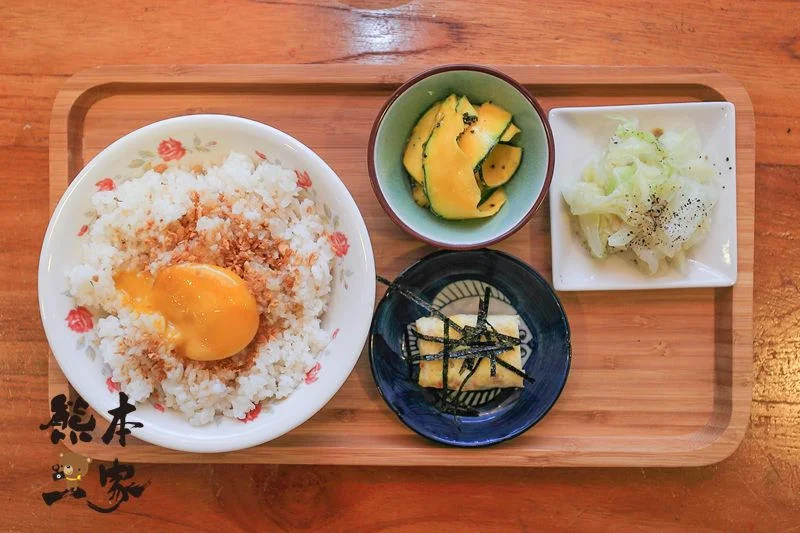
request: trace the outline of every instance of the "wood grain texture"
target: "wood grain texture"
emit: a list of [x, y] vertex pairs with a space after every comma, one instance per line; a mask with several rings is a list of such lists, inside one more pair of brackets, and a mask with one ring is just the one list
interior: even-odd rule
[[[176, 531], [235, 530], [377, 530], [406, 531], [444, 527], [493, 531], [643, 530], [708, 531], [787, 531], [800, 524], [800, 317], [800, 252], [796, 205], [800, 190], [800, 37], [795, 22], [800, 18], [800, 4], [787, 0], [726, 0], [665, 2], [610, 0], [521, 3], [504, 0], [471, 3], [385, 0], [270, 2], [245, 1], [93, 2], [0, 2], [0, 184], [0, 382], [0, 445], [3, 449], [0, 530], [72, 530], [94, 526], [117, 530], [170, 529]], [[38, 493], [53, 489], [49, 468], [59, 452], [36, 427], [47, 419], [47, 349], [38, 316], [35, 271], [48, 211], [48, 129], [54, 97], [71, 74], [95, 65], [157, 63], [353, 63], [417, 65], [462, 61], [502, 64], [706, 65], [732, 75], [747, 87], [756, 113], [756, 203], [754, 285], [754, 384], [750, 423], [743, 443], [729, 460], [703, 468], [593, 469], [482, 469], [247, 465], [142, 465], [136, 478], [153, 480], [148, 493], [113, 515], [97, 517], [76, 501], [44, 506]], [[456, 511], [442, 504], [437, 493], [462, 502]], [[97, 469], [93, 467], [90, 483], [97, 495]]]
[[[498, 466], [682, 466], [715, 463], [732, 453], [744, 435], [749, 415], [752, 384], [752, 281], [754, 185], [754, 131], [752, 107], [746, 91], [734, 78], [704, 69], [504, 66], [499, 68], [529, 88], [547, 111], [554, 106], [608, 105], [613, 102], [661, 102], [729, 99], [735, 104], [737, 123], [737, 195], [739, 278], [733, 289], [638, 291], [614, 294], [585, 292], [561, 294], [573, 334], [573, 364], [567, 386], [555, 407], [537, 427], [508, 443], [479, 451], [448, 448], [427, 442], [398, 422], [380, 398], [371, 378], [366, 352], [342, 389], [313, 419], [273, 442], [234, 453], [207, 455], [174, 452], [133, 439], [123, 451], [94, 442], [75, 447], [84, 455], [104, 459], [116, 457], [133, 462], [226, 462], [397, 465], [485, 465], [487, 460]], [[384, 275], [395, 275], [429, 250], [395, 228], [374, 199], [364, 162], [369, 128], [382, 104], [401, 82], [415, 74], [420, 68], [388, 65], [194, 66], [103, 66], [79, 73], [67, 82], [54, 103], [50, 141], [50, 201], [55, 206], [69, 182], [93, 155], [130, 130], [170, 116], [202, 112], [226, 113], [257, 119], [291, 133], [320, 154], [342, 177], [366, 220], [376, 254], [376, 270]], [[550, 277], [549, 219], [546, 207], [521, 232], [496, 246], [534, 265], [543, 275]], [[69, 392], [67, 382], [56, 366], [50, 365], [50, 396]], [[411, 252], [398, 255], [384, 252], [410, 248]]]

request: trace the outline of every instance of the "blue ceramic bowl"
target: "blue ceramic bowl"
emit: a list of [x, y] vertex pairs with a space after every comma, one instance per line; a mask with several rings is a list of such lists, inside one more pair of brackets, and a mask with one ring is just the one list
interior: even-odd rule
[[487, 284], [493, 289], [489, 313], [517, 313], [521, 319], [520, 333], [523, 369], [536, 380], [520, 389], [496, 389], [489, 391], [462, 392], [457, 402], [465, 407], [460, 415], [444, 412], [439, 401], [440, 390], [421, 388], [412, 376], [405, 354], [406, 335], [409, 339], [408, 348], [413, 356], [417, 348], [408, 326], [429, 312], [396, 291], [389, 289], [379, 304], [373, 318], [369, 346], [370, 363], [374, 379], [383, 398], [403, 423], [419, 434], [440, 443], [464, 447], [486, 446], [510, 439], [521, 434], [538, 422], [556, 402], [566, 382], [571, 360], [570, 330], [567, 318], [559, 300], [546, 280], [528, 265], [508, 254], [491, 250], [436, 252], [413, 264], [394, 281], [398, 284], [413, 291], [446, 313], [477, 313], [477, 302]]
[[[477, 249], [497, 242], [516, 232], [530, 219], [545, 197], [553, 174], [554, 158], [554, 141], [547, 118], [541, 107], [525, 88], [502, 72], [478, 65], [444, 65], [421, 73], [400, 86], [382, 108], [373, 125], [368, 150], [368, 168], [374, 192], [380, 204], [392, 220], [413, 237], [438, 247], [452, 249]], [[465, 95], [475, 104], [492, 101], [512, 113], [514, 123], [522, 130], [511, 142], [523, 148], [522, 162], [514, 176], [504, 187], [509, 199], [496, 215], [486, 219], [456, 221], [442, 219], [413, 201], [408, 175], [402, 163], [403, 153], [412, 128], [425, 111], [435, 102], [447, 97], [451, 93]]]

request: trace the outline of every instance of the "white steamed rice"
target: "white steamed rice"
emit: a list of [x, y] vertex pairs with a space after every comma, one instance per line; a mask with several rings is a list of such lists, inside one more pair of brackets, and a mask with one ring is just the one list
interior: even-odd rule
[[[297, 185], [294, 171], [264, 161], [257, 165], [247, 156], [232, 151], [221, 165], [205, 167], [200, 174], [173, 167], [160, 174], [151, 170], [139, 178], [119, 183], [117, 190], [96, 192], [91, 200], [97, 213], [83, 248], [83, 262], [68, 273], [69, 289], [77, 304], [107, 315], [99, 320], [92, 340], [100, 357], [109, 366], [111, 376], [135, 403], [149, 399], [184, 413], [192, 424], [206, 424], [219, 414], [241, 419], [261, 401], [284, 398], [292, 392], [302, 381], [330, 339], [320, 323], [331, 290], [333, 253], [326, 237], [332, 232], [328, 222], [318, 211], [315, 202]], [[148, 269], [153, 274], [199, 242], [215, 254], [221, 241], [230, 234], [231, 217], [248, 225], [248, 235], [258, 240], [271, 239], [289, 244], [291, 261], [279, 270], [271, 269], [267, 261], [251, 260], [244, 266], [255, 278], [263, 281], [270, 300], [268, 309], [259, 301], [260, 318], [279, 325], [267, 341], [257, 345], [250, 368], [218, 369], [182, 358], [167, 341], [153, 347], [152, 338], [162, 338], [163, 323], [158, 315], [136, 313], [125, 307], [112, 279], [117, 272], [131, 268]], [[168, 234], [194, 208], [198, 195], [201, 202], [217, 206], [215, 211], [196, 218], [196, 241], [170, 244]], [[153, 363], [164, 370], [157, 376], [152, 374]], [[286, 278], [294, 278], [290, 290], [286, 290]]]

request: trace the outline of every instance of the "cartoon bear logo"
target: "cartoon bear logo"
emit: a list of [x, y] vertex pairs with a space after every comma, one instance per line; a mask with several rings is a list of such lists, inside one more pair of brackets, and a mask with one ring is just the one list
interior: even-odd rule
[[47, 506], [51, 504], [69, 494], [78, 499], [86, 497], [86, 492], [79, 485], [88, 472], [91, 461], [91, 458], [86, 458], [74, 452], [62, 452], [59, 457], [59, 463], [52, 466], [53, 473], [52, 477], [54, 481], [66, 480], [66, 488], [62, 491], [55, 491], [41, 494]]
[[73, 452], [62, 452], [60, 455], [59, 468], [60, 472], [64, 474], [67, 489], [74, 491], [79, 488], [81, 480], [85, 477], [88, 472], [91, 461], [91, 458], [86, 458]]

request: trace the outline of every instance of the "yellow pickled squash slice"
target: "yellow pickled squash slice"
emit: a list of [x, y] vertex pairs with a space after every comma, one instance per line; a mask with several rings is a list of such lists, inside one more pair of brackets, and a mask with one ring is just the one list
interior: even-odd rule
[[457, 98], [452, 94], [440, 105], [441, 120], [437, 123], [424, 147], [423, 162], [425, 189], [432, 211], [445, 219], [466, 219], [480, 216], [477, 206], [481, 198], [481, 190], [474, 178], [471, 160], [458, 146], [457, 139], [463, 130], [464, 122], [457, 109]]
[[477, 112], [470, 102], [466, 96], [461, 96], [458, 100], [456, 108], [458, 113], [462, 116], [462, 120], [464, 124], [464, 130], [470, 124], [477, 120]]
[[508, 111], [490, 102], [486, 102], [477, 108], [477, 121], [467, 126], [458, 140], [458, 145], [467, 156], [473, 168], [481, 162], [498, 142], [503, 133], [511, 122], [512, 116]]
[[424, 183], [417, 183], [416, 181], [412, 180], [411, 186], [412, 190], [412, 197], [415, 203], [421, 207], [427, 208], [430, 204], [424, 190]]
[[507, 128], [500, 138], [500, 142], [509, 142], [521, 131], [512, 121]]
[[481, 213], [480, 218], [494, 216], [507, 201], [507, 196], [502, 188], [498, 188], [478, 206], [478, 211]]
[[412, 130], [411, 135], [407, 143], [403, 158], [403, 163], [406, 169], [416, 183], [422, 184], [424, 178], [423, 169], [423, 148], [438, 120], [437, 116], [442, 102], [440, 101], [432, 105], [422, 116], [418, 121]]
[[519, 167], [522, 156], [522, 148], [515, 146], [504, 144], [497, 144], [482, 163], [480, 175], [486, 187], [493, 188], [503, 185], [511, 179]]

